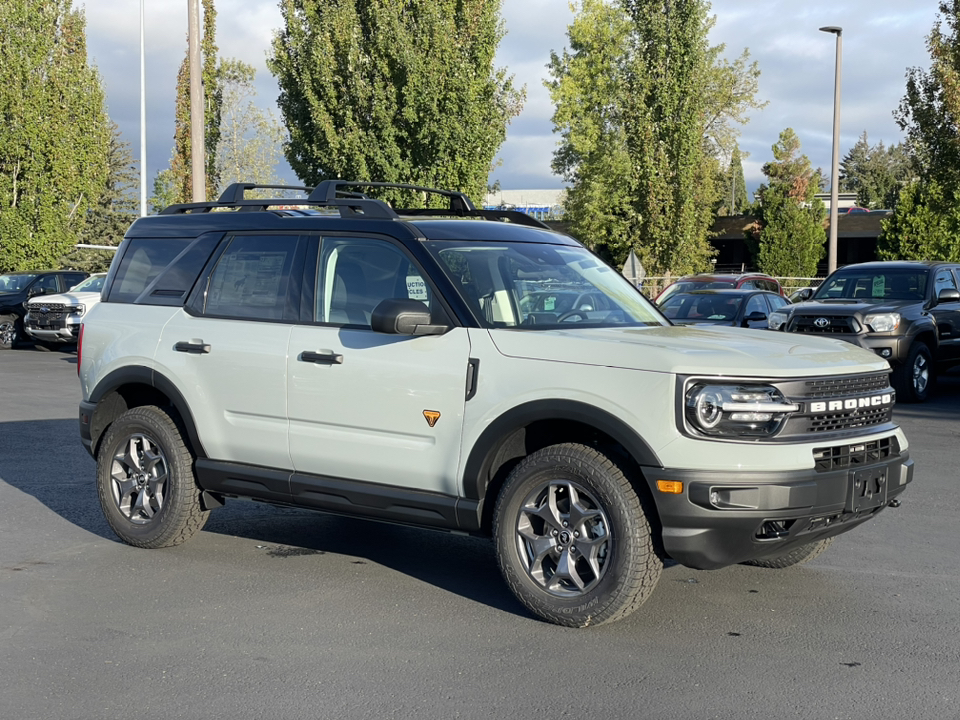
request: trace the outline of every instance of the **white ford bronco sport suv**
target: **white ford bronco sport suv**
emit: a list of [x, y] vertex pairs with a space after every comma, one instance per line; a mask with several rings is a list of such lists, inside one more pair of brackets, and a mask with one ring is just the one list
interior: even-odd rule
[[[300, 201], [246, 199], [251, 185], [232, 185], [217, 202], [178, 205], [133, 222], [110, 269], [101, 300], [84, 321], [79, 352], [81, 438], [97, 462], [97, 483], [103, 512], [118, 536], [135, 547], [158, 548], [182, 543], [202, 527], [209, 512], [234, 497], [492, 537], [506, 584], [532, 612], [554, 623], [579, 627], [617, 620], [634, 610], [653, 592], [665, 559], [704, 570], [740, 563], [783, 569], [819, 555], [833, 539], [898, 502], [914, 471], [906, 439], [891, 417], [895, 397], [886, 360], [844, 341], [735, 328], [675, 327], [627, 281], [577, 242], [518, 212], [477, 210], [461, 193], [383, 184], [326, 181]], [[444, 209], [395, 210], [369, 194], [387, 192], [439, 196]], [[553, 297], [588, 296], [590, 301], [561, 311]]]

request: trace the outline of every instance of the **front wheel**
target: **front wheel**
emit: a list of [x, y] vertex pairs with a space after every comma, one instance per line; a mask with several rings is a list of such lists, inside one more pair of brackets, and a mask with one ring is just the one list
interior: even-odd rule
[[18, 318], [14, 315], [0, 316], [0, 350], [13, 349], [17, 344], [22, 334]]
[[98, 451], [97, 470], [98, 493], [103, 512], [112, 529], [125, 542], [138, 547], [155, 548], [174, 546], [186, 541], [202, 528], [209, 514], [202, 509], [199, 490], [193, 473], [193, 457], [185, 444], [178, 424], [167, 410], [153, 406], [142, 406], [131, 409], [119, 416], [108, 429]]
[[621, 469], [602, 453], [580, 444], [564, 444], [545, 448], [526, 457], [509, 475], [500, 494], [494, 514], [494, 536], [499, 567], [510, 589], [529, 610], [551, 622], [572, 627], [597, 625], [623, 618], [641, 605], [652, 592], [661, 574], [662, 562], [655, 551], [650, 526], [640, 499]]
[[912, 403], [918, 403], [926, 401], [934, 379], [932, 367], [932, 357], [928, 346], [921, 342], [915, 342], [910, 348], [906, 362], [894, 368], [892, 375], [893, 385], [897, 392], [897, 401]]
[[783, 569], [808, 562], [823, 553], [832, 543], [834, 537], [812, 542], [800, 546], [778, 555], [768, 556], [764, 558], [745, 562], [744, 564], [771, 569]]

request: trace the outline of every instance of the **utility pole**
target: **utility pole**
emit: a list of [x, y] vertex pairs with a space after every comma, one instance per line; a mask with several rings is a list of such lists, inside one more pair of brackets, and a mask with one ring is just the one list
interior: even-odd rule
[[838, 209], [839, 159], [839, 139], [841, 88], [842, 40], [842, 28], [836, 26], [820, 27], [820, 31], [835, 34], [836, 38], [835, 84], [834, 101], [833, 134], [833, 143], [831, 173], [831, 194], [830, 225], [828, 245], [828, 274], [833, 273], [837, 267]]
[[140, 100], [140, 217], [146, 216], [146, 174], [147, 170], [146, 149], [146, 120], [145, 97], [145, 63], [144, 20], [144, 0], [140, 0], [140, 89], [141, 93]]
[[188, 0], [188, 22], [190, 71], [191, 154], [192, 184], [192, 202], [202, 202], [206, 200], [204, 120], [204, 110], [202, 80], [202, 65], [200, 43], [200, 15], [199, 0]]

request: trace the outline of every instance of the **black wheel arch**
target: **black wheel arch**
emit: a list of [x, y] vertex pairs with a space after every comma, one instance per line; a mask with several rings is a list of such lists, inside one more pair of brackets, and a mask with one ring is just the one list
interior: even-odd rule
[[[488, 531], [492, 524], [492, 512], [499, 489], [514, 466], [527, 455], [549, 445], [571, 442], [597, 447], [635, 469], [639, 476], [639, 466], [662, 467], [661, 462], [649, 445], [626, 423], [607, 411], [579, 401], [556, 399], [532, 401], [512, 408], [500, 416], [487, 427], [470, 450], [464, 469], [463, 490], [465, 498], [477, 502], [481, 528]], [[647, 495], [650, 491], [644, 482], [638, 490]]]
[[132, 408], [147, 405], [154, 405], [174, 408], [187, 434], [186, 440], [195, 457], [206, 457], [193, 416], [183, 395], [173, 382], [164, 375], [144, 366], [128, 366], [116, 370], [101, 379], [90, 395], [89, 402], [96, 405], [91, 421], [91, 437], [94, 458], [97, 453], [100, 441], [109, 425], [122, 413]]

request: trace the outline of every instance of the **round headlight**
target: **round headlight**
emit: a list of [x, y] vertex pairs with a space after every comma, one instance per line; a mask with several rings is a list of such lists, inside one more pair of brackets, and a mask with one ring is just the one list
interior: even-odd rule
[[723, 401], [722, 395], [714, 389], [707, 387], [696, 395], [695, 408], [697, 421], [700, 426], [705, 429], [712, 429], [719, 423], [723, 415], [722, 405]]
[[716, 437], [764, 437], [776, 434], [789, 414], [799, 410], [799, 405], [788, 402], [777, 388], [767, 385], [730, 385], [701, 382], [688, 386], [684, 397], [686, 422], [689, 429], [698, 434]]

